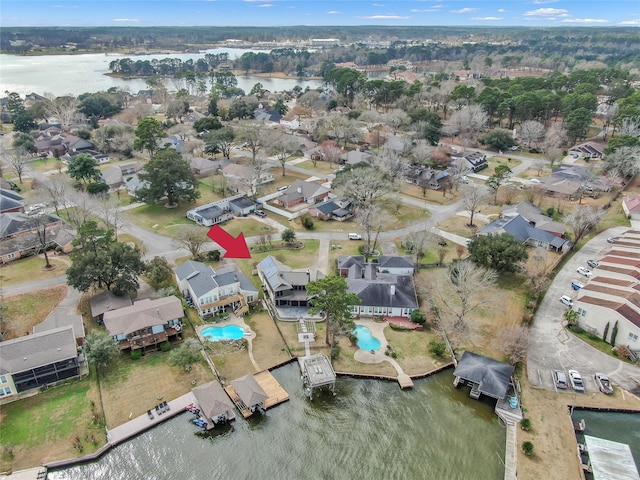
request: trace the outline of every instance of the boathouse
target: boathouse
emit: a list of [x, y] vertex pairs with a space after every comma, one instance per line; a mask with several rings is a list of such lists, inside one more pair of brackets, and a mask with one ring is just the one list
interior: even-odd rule
[[193, 388], [192, 390], [200, 410], [200, 413], [204, 418], [207, 423], [207, 429], [213, 429], [217, 424], [235, 420], [235, 415], [233, 408], [233, 404], [220, 384], [216, 380]]
[[504, 399], [507, 395], [511, 386], [514, 367], [487, 357], [467, 351], [465, 351], [454, 372], [455, 379], [454, 384], [456, 387], [465, 383], [471, 385], [471, 389], [470, 396], [475, 399], [479, 398], [481, 394], [500, 400]]
[[314, 390], [324, 388], [329, 386], [334, 393], [336, 379], [336, 375], [328, 356], [321, 354], [316, 355], [308, 356], [299, 359], [300, 366], [304, 383], [306, 388], [306, 394], [311, 399]]

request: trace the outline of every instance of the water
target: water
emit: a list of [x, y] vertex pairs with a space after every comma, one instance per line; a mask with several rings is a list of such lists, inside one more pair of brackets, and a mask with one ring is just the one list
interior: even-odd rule
[[504, 456], [505, 432], [494, 413], [492, 404], [471, 400], [466, 389], [456, 390], [452, 385], [451, 370], [416, 383], [413, 390], [401, 391], [396, 383], [338, 377], [335, 398], [329, 392], [318, 396], [311, 402], [305, 399], [298, 365], [292, 364], [272, 372], [291, 396], [289, 401], [247, 420], [237, 419], [226, 428], [207, 435], [188, 421], [194, 416], [185, 414], [166, 422], [114, 449], [96, 462], [49, 473], [51, 480], [189, 479], [342, 479], [398, 479], [497, 480], [503, 478], [504, 471], [500, 458]]
[[[69, 95], [77, 96], [83, 93], [102, 91], [115, 87], [135, 93], [148, 87], [145, 79], [126, 79], [107, 76], [110, 62], [122, 58], [130, 58], [134, 60], [147, 60], [169, 58], [178, 58], [182, 60], [203, 58], [205, 53], [219, 54], [227, 52], [232, 59], [252, 50], [229, 49], [219, 48], [196, 54], [124, 55], [85, 54], [81, 55], [30, 56], [0, 55], [0, 92], [15, 92], [23, 96], [34, 92], [40, 94], [51, 93], [56, 96]], [[309, 80], [266, 78], [242, 75], [237, 77], [238, 87], [248, 93], [255, 84], [260, 82], [265, 89], [273, 92], [293, 89], [297, 84], [304, 88], [308, 87], [314, 89], [322, 85], [318, 80]], [[177, 90], [175, 83], [172, 79], [166, 79], [165, 84], [169, 90]]]
[[358, 325], [354, 328], [354, 333], [357, 337], [357, 343], [358, 347], [364, 350], [371, 351], [375, 351], [379, 349], [381, 345], [380, 340], [373, 336], [370, 330], [366, 326]]
[[225, 340], [234, 340], [243, 338], [244, 334], [244, 330], [240, 327], [235, 325], [230, 325], [223, 327], [209, 327], [205, 328], [201, 331], [201, 335], [207, 338], [208, 340], [213, 342]]

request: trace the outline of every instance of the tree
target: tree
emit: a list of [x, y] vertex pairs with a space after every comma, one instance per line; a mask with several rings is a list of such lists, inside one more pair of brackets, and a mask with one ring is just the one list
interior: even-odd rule
[[543, 124], [537, 121], [533, 120], [528, 120], [521, 123], [520, 138], [527, 144], [527, 148], [531, 148], [531, 144], [536, 145], [544, 139], [545, 133], [545, 128]]
[[588, 230], [597, 224], [604, 216], [605, 212], [602, 208], [598, 209], [593, 208], [592, 206], [587, 205], [585, 206], [580, 206], [575, 208], [573, 212], [567, 215], [564, 223], [572, 229], [573, 235], [573, 243], [576, 244]]
[[196, 132], [199, 133], [205, 132], [206, 133], [222, 128], [222, 124], [219, 119], [213, 116], [208, 116], [199, 119], [194, 122], [193, 127]]
[[193, 258], [197, 259], [199, 256], [203, 246], [208, 240], [208, 238], [205, 233], [200, 227], [194, 226], [190, 226], [181, 230], [178, 235], [177, 240], [179, 247], [187, 249]]
[[449, 124], [453, 129], [454, 133], [457, 133], [461, 138], [464, 144], [468, 146], [478, 132], [482, 130], [488, 121], [488, 116], [484, 111], [480, 105], [468, 105], [459, 110], [455, 111], [450, 117]]
[[241, 122], [236, 131], [236, 140], [245, 144], [252, 154], [252, 162], [255, 166], [257, 162], [257, 154], [259, 150], [263, 145], [266, 136], [261, 126], [255, 123], [244, 121], [246, 122]]
[[136, 137], [133, 144], [134, 149], [142, 151], [147, 150], [150, 158], [153, 158], [159, 147], [160, 140], [165, 137], [165, 130], [161, 123], [155, 119], [150, 117], [144, 119], [139, 122], [135, 132]]
[[495, 128], [478, 139], [482, 145], [485, 145], [497, 151], [505, 151], [512, 147], [515, 143], [511, 131], [499, 128]]
[[520, 325], [515, 325], [510, 328], [502, 331], [499, 335], [499, 341], [507, 358], [510, 365], [515, 365], [526, 358], [529, 344], [529, 330], [526, 326]]
[[28, 169], [28, 163], [29, 159], [21, 149], [15, 149], [10, 152], [9, 156], [9, 163], [11, 167], [15, 173], [18, 177], [20, 184], [23, 184], [23, 176]]
[[91, 363], [95, 364], [98, 368], [105, 368], [118, 357], [119, 351], [118, 345], [112, 336], [107, 332], [103, 330], [99, 330], [93, 329], [86, 337], [84, 341], [84, 347], [86, 354], [87, 360]]
[[577, 140], [585, 138], [589, 127], [591, 123], [591, 113], [588, 109], [581, 107], [570, 112], [565, 119], [565, 128], [568, 136], [571, 143], [575, 143]]
[[52, 267], [48, 255], [48, 250], [51, 246], [50, 233], [48, 227], [50, 220], [49, 215], [43, 213], [30, 216], [29, 223], [35, 232], [39, 249], [43, 254], [45, 258], [45, 269], [51, 269]]
[[470, 260], [477, 265], [488, 268], [492, 268], [499, 272], [514, 272], [519, 268], [519, 264], [527, 260], [528, 256], [526, 247], [522, 241], [515, 239], [513, 235], [509, 233], [504, 233], [500, 234], [479, 235], [468, 247], [470, 255]]
[[530, 441], [524, 441], [522, 444], [522, 450], [525, 455], [530, 457], [533, 456], [534, 450], [534, 444]]
[[338, 163], [342, 154], [341, 149], [333, 141], [329, 140], [322, 143], [320, 149], [321, 147], [322, 158], [329, 163], [330, 168], [333, 163]]
[[138, 175], [144, 184], [136, 193], [138, 197], [147, 204], [151, 204], [166, 196], [168, 209], [175, 207], [180, 200], [194, 201], [200, 197], [200, 192], [196, 189], [197, 183], [194, 175], [188, 163], [179, 153], [172, 149], [164, 149], [157, 152], [152, 159], [145, 167], [145, 173]]
[[37, 147], [33, 139], [29, 134], [21, 132], [16, 132], [13, 137], [12, 146], [16, 151], [21, 151], [27, 153], [37, 153]]
[[374, 201], [392, 191], [393, 185], [389, 178], [382, 172], [367, 165], [363, 164], [354, 166], [338, 175], [332, 184], [332, 188], [338, 192], [345, 199], [352, 202], [356, 209], [375, 202]]
[[266, 91], [262, 83], [258, 82], [259, 83], [254, 84], [249, 93], [250, 96], [254, 96], [259, 100], [260, 100], [265, 97]]
[[28, 133], [37, 128], [37, 124], [33, 118], [30, 114], [26, 112], [22, 112], [12, 116], [12, 120], [14, 131], [24, 133]]
[[173, 271], [166, 258], [157, 256], [156, 255], [153, 259], [146, 263], [145, 270], [145, 274], [149, 281], [156, 287], [171, 280], [173, 276]]
[[275, 155], [282, 168], [282, 176], [286, 176], [286, 162], [289, 157], [299, 149], [299, 145], [294, 136], [281, 133], [272, 133], [266, 141], [266, 147], [270, 155]]
[[278, 99], [275, 103], [273, 107], [279, 114], [285, 116], [288, 111], [289, 108], [286, 104], [283, 99]]
[[469, 227], [473, 227], [475, 226], [473, 222], [475, 213], [479, 208], [482, 203], [486, 200], [486, 195], [479, 188], [471, 187], [466, 187], [463, 191], [463, 197], [462, 204], [465, 209], [470, 212], [470, 217], [469, 224], [466, 225]]
[[101, 177], [101, 173], [98, 167], [98, 161], [90, 154], [86, 153], [82, 153], [75, 156], [69, 161], [68, 168], [68, 173], [71, 178], [75, 180], [86, 184], [92, 181], [98, 181]]
[[295, 232], [292, 228], [288, 228], [283, 231], [281, 235], [282, 241], [283, 241], [288, 245], [289, 245], [293, 244], [296, 238], [296, 234]]
[[332, 345], [331, 339], [334, 328], [348, 326], [351, 316], [351, 307], [360, 303], [360, 299], [356, 294], [347, 292], [348, 287], [346, 280], [342, 277], [333, 275], [321, 279], [309, 282], [306, 288], [310, 305], [311, 303], [310, 313], [315, 314], [322, 312], [325, 316], [326, 320], [326, 334], [325, 341], [327, 345]]
[[144, 272], [145, 266], [141, 258], [142, 254], [138, 247], [116, 242], [113, 237], [113, 231], [99, 228], [94, 220], [89, 220], [79, 227], [78, 236], [73, 242], [76, 247], [71, 254], [72, 264], [67, 271], [67, 284], [81, 291], [85, 292], [93, 287], [104, 288], [122, 293], [135, 290], [139, 287], [138, 276]]
[[487, 180], [487, 185], [490, 190], [494, 192], [494, 203], [497, 203], [497, 194], [499, 189], [501, 185], [509, 176], [512, 172], [510, 168], [504, 164], [500, 164], [494, 169], [494, 174], [490, 176]]
[[202, 358], [200, 352], [203, 348], [195, 339], [191, 338], [186, 340], [178, 347], [172, 350], [169, 355], [169, 363], [174, 366], [182, 366], [186, 372], [189, 372], [192, 364], [197, 362]]
[[80, 117], [78, 109], [80, 105], [79, 99], [69, 95], [68, 96], [54, 97], [52, 95], [48, 95], [45, 104], [45, 110], [47, 115], [56, 119], [60, 122], [62, 130], [65, 132], [69, 131], [72, 123]]
[[232, 146], [233, 148], [235, 135], [233, 129], [230, 127], [225, 127], [211, 131], [204, 135], [205, 153], [214, 154], [217, 152], [221, 152], [224, 158], [229, 158]]
[[615, 151], [607, 154], [603, 160], [603, 169], [608, 172], [617, 171], [622, 177], [629, 178], [640, 174], [640, 146], [624, 146], [615, 149]]

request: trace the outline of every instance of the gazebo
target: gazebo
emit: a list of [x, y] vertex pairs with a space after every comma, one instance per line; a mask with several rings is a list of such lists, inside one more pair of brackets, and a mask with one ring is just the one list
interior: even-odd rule
[[465, 351], [454, 372], [455, 379], [454, 384], [456, 387], [465, 383], [471, 385], [471, 389], [470, 396], [475, 399], [479, 398], [481, 394], [500, 400], [504, 399], [507, 395], [511, 384], [511, 379], [514, 371], [514, 367], [487, 357], [467, 351]]

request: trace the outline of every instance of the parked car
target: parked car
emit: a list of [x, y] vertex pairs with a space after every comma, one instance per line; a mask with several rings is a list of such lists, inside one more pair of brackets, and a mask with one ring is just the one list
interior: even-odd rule
[[601, 373], [596, 373], [594, 376], [595, 381], [600, 391], [605, 394], [609, 395], [613, 393], [613, 388], [608, 378], [605, 374]]
[[363, 237], [359, 234], [355, 233], [349, 233], [348, 235], [348, 239], [351, 240], [361, 240], [362, 238]]
[[441, 246], [447, 246], [447, 242], [446, 241], [443, 237], [439, 237], [438, 240], [438, 245]]
[[564, 371], [559, 370], [555, 370], [553, 373], [553, 378], [556, 388], [563, 389], [567, 389], [568, 387], [567, 378], [564, 372]]
[[560, 301], [564, 304], [570, 307], [572, 307], [574, 302], [573, 302], [572, 298], [566, 295], [562, 295], [560, 298]]
[[607, 242], [611, 244], [616, 243], [616, 239], [613, 237], [608, 237], [607, 240]]
[[509, 148], [511, 149], [509, 150], [513, 151], [517, 151], [519, 148], [519, 146], [517, 145], [515, 145]]
[[587, 259], [587, 263], [589, 267], [593, 268], [597, 268], [599, 266], [599, 262], [594, 260], [590, 260], [592, 259], [588, 260]]
[[283, 185], [285, 186], [281, 186], [277, 188], [277, 191], [283, 191], [289, 188], [289, 185]]
[[37, 214], [43, 212], [46, 206], [46, 205], [41, 203], [37, 203], [29, 207], [27, 211], [27, 214], [31, 215], [32, 214]]
[[569, 379], [572, 387], [574, 391], [579, 392], [584, 392], [585, 390], [583, 381], [578, 371], [573, 369], [569, 370], [568, 369]]
[[542, 182], [538, 179], [534, 178], [532, 179], [530, 179], [530, 183], [535, 184], [539, 184]]
[[583, 267], [579, 267], [577, 270], [578, 273], [585, 276], [586, 277], [590, 277], [592, 276], [592, 272], [589, 270]]
[[571, 285], [574, 290], [578, 290], [584, 287], [584, 285], [583, 284], [579, 282], [573, 281], [571, 284]]
[[266, 213], [262, 210], [255, 210], [254, 213], [257, 216], [261, 218], [265, 218], [266, 217]]

